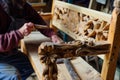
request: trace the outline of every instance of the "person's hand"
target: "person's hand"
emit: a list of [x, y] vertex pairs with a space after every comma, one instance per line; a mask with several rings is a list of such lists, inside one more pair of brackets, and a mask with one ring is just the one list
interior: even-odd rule
[[63, 43], [63, 40], [59, 37], [56, 35], [52, 35], [51, 38], [52, 42], [55, 43]]
[[34, 31], [34, 24], [30, 22], [29, 23], [25, 23], [19, 30], [20, 33], [24, 36], [26, 36], [30, 34], [33, 29]]

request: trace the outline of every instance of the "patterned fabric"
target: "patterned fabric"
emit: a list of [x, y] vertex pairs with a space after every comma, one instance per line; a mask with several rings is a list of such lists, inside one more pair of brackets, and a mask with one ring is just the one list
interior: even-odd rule
[[12, 66], [8, 64], [2, 63], [0, 63], [0, 80], [21, 80], [19, 79], [20, 77], [20, 76], [18, 72], [15, 67]]
[[14, 50], [14, 51], [8, 54], [0, 54], [0, 80], [19, 80], [20, 76], [22, 79], [22, 80], [26, 80], [27, 77], [31, 75], [29, 74], [32, 74], [34, 71], [31, 65], [27, 56], [21, 52], [17, 50]]

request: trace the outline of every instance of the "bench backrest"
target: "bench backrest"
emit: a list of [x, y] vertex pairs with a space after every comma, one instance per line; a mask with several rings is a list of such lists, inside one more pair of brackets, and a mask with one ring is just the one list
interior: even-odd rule
[[55, 4], [54, 7], [53, 12], [52, 25], [53, 25], [67, 34], [76, 40], [79, 40], [84, 38], [85, 37], [95, 38], [93, 39], [97, 40], [107, 40], [108, 36], [108, 32], [110, 24], [111, 19], [111, 15], [109, 14], [105, 14], [107, 13], [100, 12], [86, 8], [82, 7], [67, 3], [59, 1], [55, 1], [54, 4]]
[[[71, 37], [76, 40], [83, 40], [85, 38], [91, 38], [95, 40], [96, 41], [106, 41], [110, 42], [111, 46], [110, 51], [111, 52], [105, 55], [102, 70], [101, 75], [104, 80], [113, 80], [114, 78], [115, 71], [116, 67], [117, 58], [119, 50], [120, 44], [120, 35], [119, 37], [120, 31], [120, 25], [119, 20], [120, 22], [120, 16], [119, 5], [115, 6], [116, 7], [113, 11], [112, 17], [110, 14], [105, 14], [107, 13], [100, 12], [86, 8], [78, 6], [71, 4], [56, 0], [53, 0], [52, 15], [52, 20], [51, 24], [60, 30], [64, 32]], [[120, 4], [120, 1], [118, 1], [116, 0], [116, 3]]]

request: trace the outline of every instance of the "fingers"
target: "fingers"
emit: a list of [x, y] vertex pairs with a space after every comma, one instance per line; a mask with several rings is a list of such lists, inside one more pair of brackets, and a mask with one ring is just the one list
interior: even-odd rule
[[32, 30], [33, 32], [34, 28], [34, 24], [30, 22], [29, 23], [25, 23], [19, 30], [23, 36], [26, 36], [30, 34]]
[[35, 25], [31, 22], [25, 24], [30, 28], [33, 28], [34, 26]]
[[30, 22], [28, 23], [26, 23], [27, 29], [29, 32], [33, 31], [34, 29], [34, 24]]
[[63, 41], [61, 38], [56, 35], [53, 35], [51, 36], [52, 42], [57, 43], [62, 43]]

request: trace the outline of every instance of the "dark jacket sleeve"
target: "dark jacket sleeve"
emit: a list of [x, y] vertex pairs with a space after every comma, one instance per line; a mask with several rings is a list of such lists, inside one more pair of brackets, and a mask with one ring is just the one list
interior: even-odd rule
[[[35, 24], [48, 25], [46, 23], [42, 18], [30, 5], [26, 3], [24, 7], [25, 9], [25, 15], [26, 13], [25, 18], [28, 22], [29, 21], [33, 22]], [[39, 30], [40, 32], [46, 36], [50, 37], [54, 34], [55, 34], [54, 30], [50, 28], [48, 29], [43, 29]]]
[[11, 31], [10, 33], [0, 34], [0, 52], [6, 52], [11, 50], [17, 46], [21, 38], [22, 39], [23, 38], [22, 34], [18, 31]]

